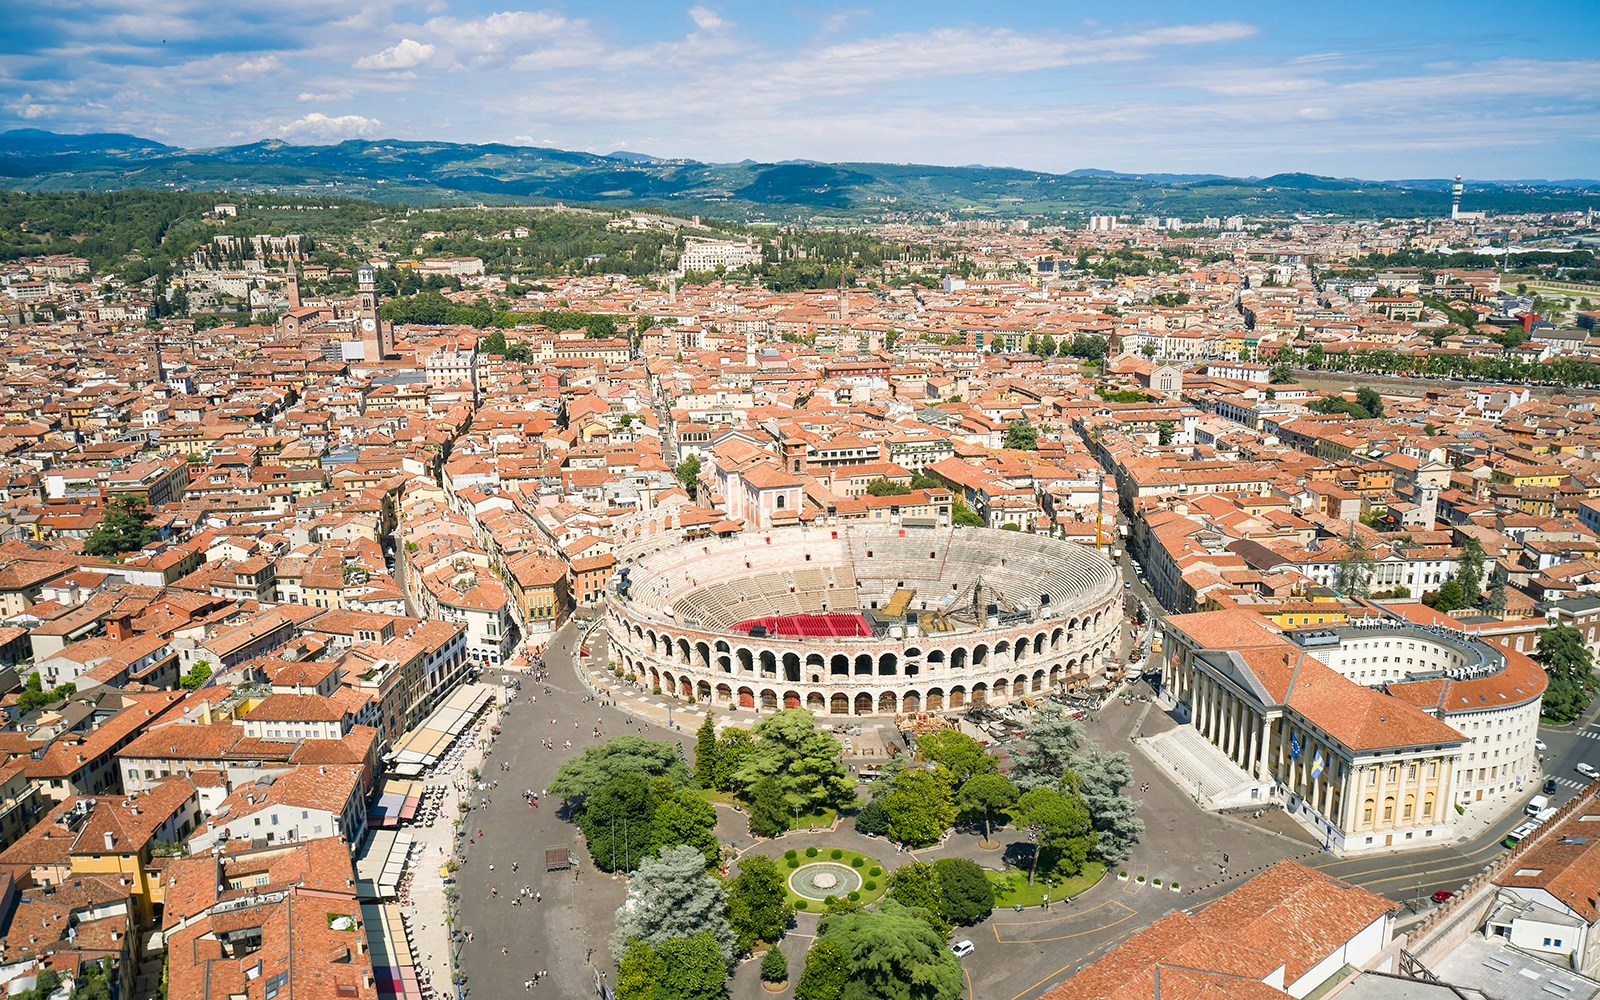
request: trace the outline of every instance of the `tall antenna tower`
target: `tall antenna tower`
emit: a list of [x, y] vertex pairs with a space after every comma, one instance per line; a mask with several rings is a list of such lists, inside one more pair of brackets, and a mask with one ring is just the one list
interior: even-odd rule
[[1451, 188], [1451, 210], [1450, 217], [1453, 221], [1458, 219], [1460, 214], [1460, 208], [1463, 191], [1462, 175], [1456, 175]]

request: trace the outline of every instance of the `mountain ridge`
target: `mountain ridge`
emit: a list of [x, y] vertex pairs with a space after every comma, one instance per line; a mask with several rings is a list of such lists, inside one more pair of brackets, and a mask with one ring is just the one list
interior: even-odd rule
[[[474, 144], [424, 140], [348, 139], [321, 145], [300, 145], [276, 137], [238, 145], [187, 149], [119, 133], [66, 134], [34, 129], [0, 131], [0, 185], [25, 190], [185, 189], [269, 193], [331, 193], [391, 202], [536, 201], [661, 204], [752, 216], [793, 216], [807, 211], [859, 216], [958, 212], [1017, 216], [1101, 213], [1193, 217], [1200, 215], [1403, 217], [1446, 214], [1449, 179], [1383, 180], [1326, 177], [1297, 171], [1244, 179], [1216, 174], [1130, 173], [1083, 167], [1062, 174], [1000, 166], [812, 161], [713, 163], [620, 150], [607, 154], [498, 143]], [[1578, 211], [1600, 199], [1600, 180], [1470, 183], [1467, 196], [1473, 211]]]

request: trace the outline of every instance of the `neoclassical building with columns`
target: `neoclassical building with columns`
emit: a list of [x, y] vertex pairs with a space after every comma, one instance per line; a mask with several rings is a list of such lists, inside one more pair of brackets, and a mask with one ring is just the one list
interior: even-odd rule
[[765, 710], [801, 707], [826, 715], [878, 716], [950, 710], [1066, 690], [1090, 682], [1116, 653], [1121, 587], [1111, 563], [1094, 549], [1037, 535], [977, 528], [908, 528], [860, 524], [749, 529], [729, 539], [706, 538], [662, 549], [619, 549], [619, 571], [608, 589], [606, 622], [615, 660], [644, 684], [675, 700]]
[[1347, 852], [1417, 846], [1454, 838], [1460, 808], [1508, 809], [1532, 789], [1539, 772], [1533, 750], [1544, 673], [1530, 661], [1446, 627], [1412, 622], [1376, 611], [1356, 625], [1282, 631], [1246, 610], [1178, 614], [1163, 621], [1166, 655], [1163, 680], [1190, 726], [1331, 847]]

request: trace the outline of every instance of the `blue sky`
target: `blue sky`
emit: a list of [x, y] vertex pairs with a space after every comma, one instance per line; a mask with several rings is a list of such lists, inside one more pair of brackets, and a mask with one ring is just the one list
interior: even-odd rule
[[181, 146], [210, 146], [272, 138], [319, 143], [354, 137], [520, 143], [602, 152], [624, 149], [712, 161], [794, 158], [1006, 165], [1056, 172], [1077, 168], [1260, 175], [1288, 171], [1373, 177], [1600, 177], [1600, 2], [1320, 2], [956, 3], [931, 0], [852, 4], [785, 0], [683, 4], [611, 0], [514, 8], [507, 1], [403, 3], [278, 0], [248, 8], [215, 0], [2, 0], [6, 29], [0, 36], [0, 128], [131, 132]]

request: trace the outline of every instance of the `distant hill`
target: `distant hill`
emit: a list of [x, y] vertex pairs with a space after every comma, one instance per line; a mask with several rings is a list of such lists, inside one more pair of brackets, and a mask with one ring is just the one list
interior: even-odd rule
[[[953, 212], [1008, 216], [1075, 215], [1091, 213], [1173, 216], [1196, 222], [1204, 215], [1383, 217], [1444, 216], [1449, 180], [1371, 181], [1291, 173], [1262, 178], [1231, 178], [1208, 174], [1129, 174], [1086, 168], [1059, 175], [1006, 167], [794, 161], [713, 164], [626, 151], [600, 155], [542, 147], [396, 140], [350, 140], [330, 145], [298, 145], [275, 139], [228, 147], [181, 149], [127, 134], [62, 135], [31, 128], [0, 132], [0, 186], [21, 190], [48, 191], [147, 189], [336, 195], [405, 203], [532, 202], [660, 204], [714, 214], [755, 218], [784, 218], [818, 214], [844, 218], [917, 217]], [[1495, 212], [1578, 210], [1600, 200], [1600, 182], [1593, 181], [1469, 183], [1465, 208]]]

